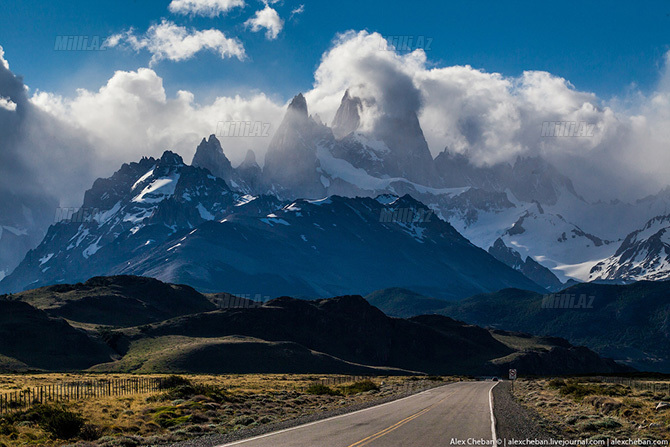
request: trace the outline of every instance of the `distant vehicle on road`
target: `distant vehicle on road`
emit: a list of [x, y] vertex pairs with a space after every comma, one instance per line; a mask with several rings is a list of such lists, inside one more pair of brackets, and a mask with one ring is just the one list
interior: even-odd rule
[[495, 381], [499, 381], [498, 377], [494, 377], [490, 380]]

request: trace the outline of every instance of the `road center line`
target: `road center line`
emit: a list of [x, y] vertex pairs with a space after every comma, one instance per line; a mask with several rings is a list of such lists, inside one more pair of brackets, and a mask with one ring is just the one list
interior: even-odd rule
[[448, 398], [450, 396], [446, 396], [436, 403], [406, 418], [389, 427], [386, 428], [355, 443], [347, 447], [362, 447], [377, 439], [378, 439], [395, 430], [398, 428], [428, 412], [436, 406]]
[[217, 447], [224, 447], [240, 445], [251, 442], [256, 440], [274, 436], [284, 433], [327, 422], [338, 419], [349, 417], [353, 415], [366, 412], [383, 407], [414, 398], [421, 395], [428, 393], [431, 391], [436, 390], [450, 386], [461, 382], [454, 382], [436, 387], [427, 389], [418, 393], [370, 407], [355, 411], [311, 422], [269, 433], [216, 446]]

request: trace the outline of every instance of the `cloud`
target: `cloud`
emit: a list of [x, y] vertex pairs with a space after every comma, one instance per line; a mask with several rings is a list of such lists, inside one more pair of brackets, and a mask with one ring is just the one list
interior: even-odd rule
[[243, 8], [245, 4], [244, 0], [172, 0], [168, 7], [169, 11], [176, 14], [191, 15], [214, 17], [224, 14], [235, 8]]
[[300, 5], [292, 10], [290, 15], [289, 20], [292, 20], [294, 17], [303, 13], [305, 9], [305, 5], [303, 4]]
[[402, 55], [389, 51], [380, 51], [381, 35], [364, 32], [348, 32], [338, 36], [335, 40], [332, 48], [323, 55], [321, 62], [315, 73], [315, 88], [306, 95], [311, 110], [317, 113], [327, 122], [331, 122], [345, 90], [349, 89], [351, 94], [362, 98], [368, 105], [361, 120], [365, 129], [371, 129], [380, 115], [404, 116], [408, 113], [418, 113], [421, 107], [422, 99], [420, 90], [414, 85], [413, 78], [414, 73], [422, 70], [425, 63], [425, 54], [418, 52]]
[[[217, 132], [218, 123], [224, 121], [256, 121], [269, 124], [271, 131], [277, 127], [284, 113], [284, 104], [274, 102], [261, 92], [250, 96], [219, 97], [206, 104], [197, 103], [193, 93], [181, 90], [173, 97], [168, 97], [165, 91], [162, 78], [149, 68], [142, 68], [136, 71], [117, 71], [108, 82], [97, 91], [78, 90], [76, 97], [68, 98], [44, 92], [37, 92], [30, 101], [41, 110], [64, 121], [87, 137], [99, 167], [88, 175], [89, 186], [96, 177], [109, 176], [124, 163], [146, 156], [160, 156], [165, 149], [175, 150], [189, 163], [198, 143], [203, 137]], [[262, 161], [269, 142], [269, 138], [249, 137], [220, 137], [225, 153], [235, 165], [243, 160], [248, 149], [253, 149]]]
[[12, 112], [16, 110], [17, 104], [8, 98], [7, 98], [0, 96], [0, 108], [2, 108], [8, 111], [12, 111]]
[[256, 12], [254, 16], [245, 22], [245, 26], [249, 27], [253, 32], [257, 32], [264, 28], [267, 30], [265, 34], [267, 39], [272, 40], [276, 39], [283, 28], [284, 23], [275, 9], [271, 8], [266, 2], [265, 8]]
[[137, 51], [145, 49], [152, 54], [150, 65], [165, 59], [173, 61], [183, 61], [191, 58], [200, 51], [208, 50], [219, 54], [222, 59], [233, 57], [243, 61], [246, 57], [244, 46], [238, 39], [226, 37], [221, 31], [213, 29], [205, 30], [191, 30], [164, 19], [161, 23], [153, 25], [142, 35], [136, 35], [132, 29], [125, 32], [111, 36], [106, 40], [105, 45], [109, 47], [115, 47], [125, 43], [131, 48]]
[[[383, 38], [378, 33], [348, 32], [337, 37], [315, 71], [313, 89], [305, 93], [311, 113], [318, 113], [325, 122], [331, 123], [345, 89], [365, 100], [364, 129], [372, 129], [380, 116], [417, 113], [433, 156], [448, 147], [450, 151], [466, 154], [477, 165], [512, 162], [519, 156], [543, 156], [574, 180], [579, 192], [590, 199], [608, 198], [634, 199], [667, 186], [670, 170], [670, 152], [666, 149], [670, 136], [670, 73], [667, 66], [661, 73], [658, 88], [647, 96], [635, 91], [630, 98], [606, 100], [575, 88], [568, 80], [542, 71], [528, 71], [513, 78], [467, 66], [435, 67], [421, 50], [398, 53], [386, 50]], [[7, 124], [4, 129], [30, 129], [22, 134], [22, 147], [32, 155], [17, 158], [30, 165], [38, 162], [37, 176], [60, 197], [78, 196], [97, 177], [109, 175], [122, 164], [145, 155], [158, 156], [165, 149], [177, 150], [188, 162], [201, 138], [215, 132], [219, 121], [259, 121], [271, 124], [271, 136], [283, 117], [286, 104], [263, 92], [247, 96], [222, 97], [200, 104], [191, 92], [181, 91], [168, 98], [161, 77], [149, 67], [133, 71], [118, 71], [98, 90], [80, 90], [70, 98], [39, 91], [28, 99], [20, 82], [15, 93], [5, 88], [0, 94], [17, 105], [15, 113], [0, 108], [0, 121], [6, 123], [32, 109], [21, 125]], [[588, 122], [595, 125], [593, 138], [543, 137], [540, 132], [544, 121]], [[222, 138], [224, 150], [234, 164], [241, 162], [247, 149], [253, 149], [261, 163], [268, 146], [267, 138]]]
[[[388, 44], [379, 33], [349, 31], [336, 37], [331, 48], [324, 54], [315, 74], [315, 87], [305, 95], [312, 113], [317, 113], [327, 122], [331, 123], [345, 89], [364, 99], [367, 106], [362, 118], [363, 129], [371, 129], [380, 116], [416, 112], [434, 157], [447, 147], [449, 151], [466, 154], [477, 165], [513, 162], [519, 156], [543, 156], [574, 180], [580, 193], [591, 199], [634, 199], [655, 192], [667, 185], [670, 177], [670, 152], [666, 149], [670, 136], [670, 52], [666, 57], [666, 63], [655, 92], [646, 96], [637, 91], [630, 102], [599, 99], [595, 94], [578, 90], [566, 79], [541, 71], [527, 71], [517, 77], [508, 77], [467, 66], [436, 67], [428, 61], [423, 50], [399, 53], [387, 50]], [[542, 123], [557, 121], [593, 124], [594, 132], [592, 137], [542, 137]]]
[[0, 66], [4, 67], [7, 70], [9, 70], [9, 66], [8, 61], [4, 59], [4, 50], [2, 46], [0, 46]]
[[[4, 223], [26, 229], [36, 226], [44, 229], [43, 225], [52, 221], [57, 196], [75, 195], [81, 192], [83, 187], [78, 177], [83, 173], [76, 165], [87, 168], [90, 159], [85, 151], [85, 146], [76, 131], [33, 105], [28, 96], [28, 90], [21, 78], [9, 71], [7, 63], [0, 63], [0, 152], [0, 224]], [[0, 255], [0, 264], [5, 259]], [[70, 163], [73, 158], [77, 163]], [[56, 166], [63, 166], [62, 171]]]

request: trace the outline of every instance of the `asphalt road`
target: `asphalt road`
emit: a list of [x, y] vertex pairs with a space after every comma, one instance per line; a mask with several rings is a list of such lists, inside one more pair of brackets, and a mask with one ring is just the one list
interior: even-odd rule
[[[225, 446], [258, 447], [282, 447], [327, 446], [331, 447], [430, 446], [462, 446], [492, 445], [495, 434], [491, 404], [491, 389], [497, 383], [487, 382], [458, 382], [430, 390], [382, 405], [261, 436], [228, 444]], [[478, 444], [471, 444], [474, 439]]]

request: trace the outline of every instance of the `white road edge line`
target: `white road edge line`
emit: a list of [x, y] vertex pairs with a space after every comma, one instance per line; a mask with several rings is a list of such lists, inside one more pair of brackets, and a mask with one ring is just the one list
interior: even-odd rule
[[415, 397], [440, 388], [449, 386], [459, 382], [453, 382], [446, 385], [429, 389], [400, 399], [394, 400], [378, 405], [332, 417], [308, 423], [269, 433], [225, 444], [218, 445], [214, 447], [225, 447], [239, 445], [256, 440], [306, 427], [337, 419], [371, 410], [402, 401], [410, 398]]
[[493, 398], [493, 389], [501, 382], [497, 382], [490, 388], [489, 393], [490, 414], [491, 416], [491, 429], [492, 435], [493, 445], [496, 446], [498, 441], [496, 430], [496, 421], [494, 413]]

